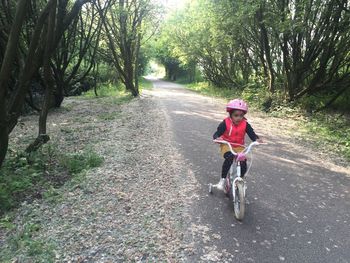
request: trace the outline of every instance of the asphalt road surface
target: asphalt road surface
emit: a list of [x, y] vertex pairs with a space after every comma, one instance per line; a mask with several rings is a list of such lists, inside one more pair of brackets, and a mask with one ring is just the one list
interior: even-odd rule
[[208, 194], [208, 183], [218, 183], [223, 159], [218, 153], [218, 147], [212, 143], [212, 135], [218, 125], [225, 117], [224, 106], [216, 100], [184, 89], [181, 85], [154, 79], [154, 88], [152, 94], [158, 99], [167, 114], [177, 147], [186, 160], [186, 165], [190, 165], [199, 184], [197, 188], [198, 199], [193, 202], [192, 220], [207, 227], [210, 233], [217, 233], [217, 238], [213, 238], [209, 241], [197, 240], [197, 251], [190, 257], [191, 262], [205, 261], [206, 246], [215, 247], [217, 251], [223, 251], [233, 255], [221, 258], [222, 262], [333, 262], [350, 262], [350, 179], [348, 170], [337, 171], [321, 160], [316, 160], [303, 153], [303, 146], [294, 147], [275, 131], [269, 131], [268, 124], [269, 120], [261, 121], [248, 118], [257, 133], [262, 134], [269, 144], [254, 150], [254, 158], [252, 168], [247, 178], [248, 187], [247, 194], [248, 202], [245, 217], [242, 224], [234, 219], [231, 203], [222, 193], [216, 192], [212, 195]]

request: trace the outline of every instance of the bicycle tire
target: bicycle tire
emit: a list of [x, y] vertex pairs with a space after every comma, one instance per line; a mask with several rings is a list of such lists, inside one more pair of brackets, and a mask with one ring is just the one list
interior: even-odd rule
[[232, 191], [236, 191], [235, 194], [235, 200], [233, 200], [234, 211], [234, 215], [237, 220], [242, 221], [244, 217], [245, 210], [245, 206], [244, 187], [244, 183], [242, 182], [237, 182], [237, 187], [232, 187]]

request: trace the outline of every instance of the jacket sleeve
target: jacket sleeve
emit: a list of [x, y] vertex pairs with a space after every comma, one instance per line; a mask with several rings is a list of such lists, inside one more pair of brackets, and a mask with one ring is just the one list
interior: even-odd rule
[[252, 141], [257, 141], [255, 140], [259, 139], [259, 136], [255, 133], [253, 128], [252, 127], [248, 122], [246, 128], [246, 133], [247, 133], [249, 137]]
[[223, 135], [226, 129], [226, 126], [225, 121], [222, 121], [217, 128], [217, 131], [214, 133], [213, 138], [214, 140]]

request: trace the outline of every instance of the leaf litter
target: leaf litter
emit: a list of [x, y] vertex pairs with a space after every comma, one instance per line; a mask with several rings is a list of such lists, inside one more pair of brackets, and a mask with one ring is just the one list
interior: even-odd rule
[[[88, 171], [82, 181], [77, 185], [66, 184], [57, 190], [62, 196], [60, 202], [54, 203], [41, 198], [30, 203], [24, 202], [15, 212], [14, 229], [1, 232], [0, 251], [12, 251], [11, 262], [47, 262], [46, 257], [28, 253], [28, 247], [24, 246], [13, 248], [11, 241], [26, 226], [34, 223], [41, 226], [31, 234], [31, 240], [42, 242], [44, 255], [49, 248], [54, 256], [48, 261], [55, 262], [153, 262], [157, 261], [176, 262], [186, 262], [186, 257], [196, 252], [195, 241], [208, 234], [206, 229], [204, 234], [193, 230], [189, 211], [193, 198], [196, 181], [192, 172], [174, 146], [172, 135], [167, 123], [165, 114], [153, 98], [145, 96], [122, 105], [105, 104], [103, 99], [89, 100], [66, 99], [64, 105], [69, 111], [56, 110], [49, 115], [48, 128], [53, 143], [59, 143], [62, 151], [79, 151], [87, 144], [105, 160], [102, 166]], [[21, 118], [22, 125], [12, 135], [12, 143], [21, 145], [21, 136], [35, 136], [37, 116], [33, 115]], [[219, 252], [208, 246], [208, 255], [201, 260], [219, 260]], [[113, 116], [115, 113], [117, 117], [99, 118], [99, 116]]]

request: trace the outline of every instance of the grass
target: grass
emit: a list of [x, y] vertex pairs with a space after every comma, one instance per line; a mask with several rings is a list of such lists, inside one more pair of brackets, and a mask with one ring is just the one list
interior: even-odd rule
[[148, 80], [143, 77], [142, 76], [139, 80], [140, 91], [142, 92], [142, 90], [150, 90], [154, 87], [153, 86], [152, 82]]
[[[134, 98], [130, 92], [126, 91], [124, 86], [120, 83], [116, 84], [109, 82], [106, 83], [103, 83], [98, 86], [97, 91], [98, 96], [96, 96], [94, 90], [90, 90], [86, 92], [82, 93], [83, 94], [77, 98], [84, 99], [94, 99], [98, 98], [103, 99], [105, 103], [112, 105], [120, 105], [126, 103], [130, 101]], [[140, 76], [139, 83], [139, 88], [140, 94], [144, 90], [149, 90], [153, 88], [152, 82]], [[112, 116], [105, 116], [108, 120], [108, 118]], [[101, 117], [103, 120], [104, 118], [102, 115]]]
[[349, 119], [347, 119], [343, 116], [341, 116], [334, 114], [325, 115], [325, 114], [318, 113], [309, 118], [303, 123], [303, 127], [304, 127], [308, 135], [312, 136], [314, 140], [315, 140], [319, 147], [324, 148], [325, 150], [333, 152], [333, 154], [339, 153], [344, 156], [348, 160], [350, 160], [350, 124]]
[[1, 214], [17, 206], [22, 201], [35, 195], [38, 190], [45, 184], [45, 172], [51, 172], [51, 167], [52, 163], [51, 158], [53, 155], [51, 148], [45, 147], [45, 150], [43, 149], [31, 154], [22, 153], [9, 150], [8, 155], [0, 171], [0, 214]]
[[247, 87], [242, 93], [242, 91], [225, 88], [218, 88], [210, 85], [206, 82], [197, 82], [184, 85], [189, 89], [204, 95], [222, 98], [229, 100], [238, 97], [245, 99], [254, 110], [263, 110], [266, 112], [267, 108], [269, 109], [268, 114], [275, 117], [286, 118], [292, 117], [300, 120], [300, 131], [304, 137], [309, 137], [313, 139], [319, 148], [321, 148], [326, 151], [330, 151], [341, 154], [350, 162], [350, 119], [335, 113], [326, 113], [322, 112], [314, 114], [310, 116], [298, 105], [284, 105], [278, 104], [266, 105], [267, 103], [268, 94], [262, 94], [260, 90], [255, 87]]
[[105, 82], [107, 83], [103, 83], [99, 84], [96, 90], [97, 92], [97, 96], [95, 94], [94, 90], [92, 89], [82, 93], [83, 94], [79, 97], [93, 99], [97, 97], [100, 98], [107, 97], [124, 97], [129, 95], [129, 94], [121, 84], [119, 83], [116, 84], [111, 82]]
[[4, 228], [4, 225], [11, 225], [11, 228], [7, 227], [8, 230], [11, 230], [12, 234], [8, 238], [6, 244], [0, 251], [0, 262], [14, 262], [14, 257], [16, 257], [19, 262], [54, 262], [55, 255], [54, 251], [56, 246], [53, 241], [49, 240], [39, 240], [35, 238], [36, 234], [41, 228], [41, 223], [38, 219], [37, 214], [38, 216], [38, 211], [31, 211], [23, 216], [23, 221], [22, 225], [16, 226], [11, 223], [15, 217], [13, 213], [9, 218], [8, 216], [1, 218], [0, 222], [0, 226]]
[[48, 196], [52, 197], [56, 187], [58, 187], [79, 174], [84, 171], [101, 165], [104, 159], [90, 149], [81, 152], [68, 154], [59, 152], [58, 146], [56, 146], [49, 143], [40, 148], [37, 152], [29, 153], [10, 151], [0, 171], [0, 215], [18, 206], [22, 201], [26, 200], [30, 201], [36, 198], [44, 198]]
[[197, 83], [193, 83], [185, 84], [186, 87], [191, 90], [199, 93], [204, 95], [216, 97], [221, 98], [230, 99], [234, 97], [238, 97], [240, 96], [238, 91], [235, 91], [231, 89], [225, 88], [217, 88], [214, 86], [210, 85], [206, 82], [199, 82]]
[[90, 90], [86, 92], [82, 93], [83, 94], [77, 98], [86, 99], [103, 99], [105, 104], [106, 103], [110, 105], [120, 105], [128, 102], [132, 100], [133, 96], [128, 92], [125, 89], [121, 84], [116, 84], [109, 82], [107, 83], [100, 84], [98, 88], [97, 87], [97, 92], [98, 96], [95, 95], [94, 90]]
[[[21, 226], [13, 223], [16, 216], [16, 208], [24, 201], [31, 202], [35, 199], [43, 199], [43, 201], [52, 205], [60, 202], [63, 198], [61, 186], [65, 184], [65, 189], [70, 189], [83, 185], [86, 173], [90, 169], [100, 166], [105, 159], [90, 148], [77, 152], [71, 153], [62, 153], [58, 145], [54, 145], [49, 142], [43, 146], [37, 151], [30, 154], [13, 149], [9, 149], [7, 157], [0, 171], [0, 227], [5, 231], [11, 231], [8, 239], [7, 246], [2, 248], [0, 252], [0, 262], [12, 262], [14, 255], [20, 255], [20, 261], [25, 260], [32, 262], [53, 262], [55, 257], [54, 252], [55, 244], [48, 241], [36, 240], [36, 233], [41, 227], [41, 222], [36, 222], [35, 215], [36, 211], [28, 211]], [[129, 102], [133, 97], [120, 85], [115, 85], [111, 83], [107, 83], [99, 86], [97, 99], [101, 99], [101, 103], [108, 103], [114, 105]], [[103, 120], [110, 120], [121, 116], [106, 112], [97, 117]], [[77, 97], [81, 99], [96, 99], [93, 89]], [[62, 127], [60, 132], [70, 135], [74, 131], [69, 127]], [[63, 111], [71, 111], [74, 106], [69, 106]], [[145, 81], [141, 84], [149, 88], [149, 82]]]
[[82, 172], [84, 170], [100, 166], [103, 162], [103, 158], [96, 153], [92, 150], [88, 150], [78, 153], [66, 154], [61, 157], [60, 161], [62, 165], [70, 174], [75, 175]]
[[[93, 99], [96, 98], [110, 98], [113, 103], [118, 104], [130, 101], [133, 98], [130, 92], [126, 91], [125, 87], [120, 83], [114, 84], [116, 83], [109, 82], [105, 82], [107, 83], [102, 83], [98, 86], [97, 91], [98, 96], [96, 96], [94, 90], [90, 90], [86, 92], [82, 93], [81, 98]], [[141, 93], [143, 89], [144, 90], [149, 90], [153, 88], [153, 86], [152, 82], [148, 80], [143, 77], [139, 77], [139, 89]]]
[[19, 205], [23, 200], [29, 200], [37, 198], [41, 198], [51, 204], [55, 204], [61, 201], [63, 198], [62, 192], [58, 187], [64, 184], [69, 189], [75, 188], [84, 181], [86, 171], [99, 166], [103, 163], [104, 159], [91, 149], [89, 148], [79, 152], [65, 154], [61, 153], [57, 147], [53, 146], [48, 143], [36, 152], [30, 154], [12, 152], [7, 158], [0, 172], [0, 211], [2, 215], [0, 219], [0, 227], [6, 231], [11, 231], [7, 241], [7, 246], [0, 251], [0, 262], [13, 262], [14, 255], [21, 255], [20, 258], [29, 262], [54, 262], [55, 254], [54, 255], [55, 244], [50, 241], [37, 240], [35, 236], [37, 231], [41, 229], [41, 222], [37, 221], [36, 216], [37, 211], [33, 210], [28, 211], [24, 216], [22, 225], [17, 226], [13, 223], [16, 215], [13, 209]]
[[27, 257], [35, 258], [35, 262], [54, 262], [55, 255], [54, 250], [54, 243], [50, 242], [39, 240], [34, 239], [35, 232], [39, 231], [41, 227], [40, 224], [35, 223], [31, 222], [27, 222], [23, 227], [23, 228], [10, 238], [9, 242], [10, 248], [9, 250], [4, 250], [2, 255], [0, 254], [1, 258], [9, 260], [13, 257], [12, 251], [24, 250]]
[[102, 120], [107, 121], [113, 120], [120, 117], [120, 114], [113, 112], [104, 112], [106, 113], [102, 113], [98, 115], [98, 118]]

